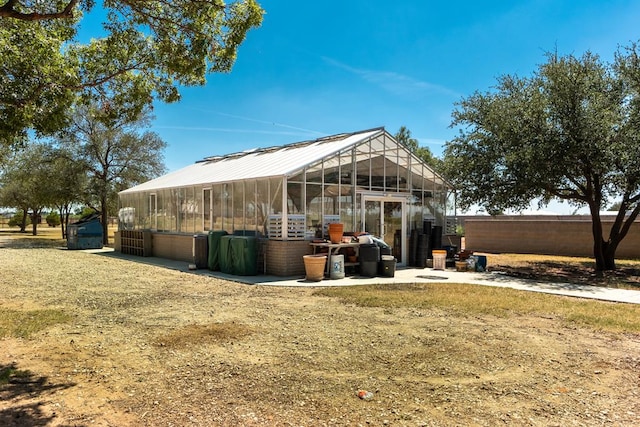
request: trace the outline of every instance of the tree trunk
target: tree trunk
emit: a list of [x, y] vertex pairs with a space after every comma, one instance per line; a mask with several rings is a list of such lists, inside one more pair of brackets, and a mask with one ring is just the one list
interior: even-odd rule
[[64, 219], [64, 213], [63, 207], [60, 206], [58, 209], [59, 209], [60, 220], [61, 226], [61, 238], [64, 239], [66, 238], [66, 234], [65, 233], [66, 227]]
[[100, 202], [101, 204], [101, 218], [103, 233], [103, 244], [107, 246], [109, 242], [108, 235], [108, 217], [107, 196], [102, 194]]
[[[615, 269], [615, 262], [608, 257], [610, 251], [609, 242], [603, 239], [603, 230], [602, 223], [599, 211], [599, 204], [590, 205], [591, 216], [592, 222], [592, 232], [594, 244], [593, 248], [596, 267], [596, 274], [600, 275], [604, 271], [611, 270], [612, 260], [613, 262], [613, 269]], [[614, 255], [615, 253], [615, 247], [614, 249]]]
[[616, 270], [615, 255], [616, 250], [618, 245], [615, 245], [611, 242], [605, 242], [603, 247], [604, 265], [604, 271], [612, 271]]
[[20, 226], [20, 231], [21, 233], [25, 233], [26, 231], [27, 222], [28, 212], [25, 208], [22, 212], [23, 212], [23, 215], [22, 220]]
[[37, 235], [37, 226], [39, 222], [40, 216], [40, 212], [38, 211], [33, 211], [32, 215], [31, 213], [32, 231], [32, 235], [35, 236]]

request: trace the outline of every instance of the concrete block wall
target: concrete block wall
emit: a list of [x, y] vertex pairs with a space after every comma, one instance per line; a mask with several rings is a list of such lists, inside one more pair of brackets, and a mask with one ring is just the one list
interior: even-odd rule
[[[490, 217], [464, 217], [465, 243], [466, 249], [480, 252], [499, 253], [525, 253], [593, 257], [593, 241], [590, 216], [504, 216]], [[628, 234], [618, 248], [615, 258], [640, 259], [640, 221], [636, 221], [632, 226]], [[613, 217], [604, 217], [603, 222], [606, 237], [613, 222]]]

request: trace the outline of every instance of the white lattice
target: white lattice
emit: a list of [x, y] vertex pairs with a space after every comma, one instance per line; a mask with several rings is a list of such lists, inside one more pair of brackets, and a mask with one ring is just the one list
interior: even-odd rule
[[[286, 229], [287, 233], [286, 238], [288, 240], [305, 240], [306, 222], [304, 215], [288, 215]], [[270, 215], [268, 219], [268, 236], [270, 240], [284, 240], [285, 236], [283, 234], [282, 219], [282, 215]]]

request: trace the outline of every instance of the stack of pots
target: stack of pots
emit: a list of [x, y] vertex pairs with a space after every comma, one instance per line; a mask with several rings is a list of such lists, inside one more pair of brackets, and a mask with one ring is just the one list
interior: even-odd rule
[[329, 223], [328, 226], [329, 240], [330, 238], [331, 243], [341, 243], [343, 235], [343, 230], [344, 228], [342, 223]]

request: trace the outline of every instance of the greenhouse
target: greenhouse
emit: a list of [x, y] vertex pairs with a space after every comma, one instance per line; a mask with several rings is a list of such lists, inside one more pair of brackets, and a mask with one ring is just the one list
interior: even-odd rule
[[282, 146], [255, 149], [226, 155], [208, 157], [182, 169], [123, 191], [119, 195], [119, 233], [115, 245], [128, 245], [124, 236], [135, 236], [127, 232], [145, 232], [145, 254], [187, 261], [192, 261], [195, 249], [194, 236], [220, 231], [233, 235], [252, 235], [261, 241], [258, 272], [280, 275], [299, 274], [302, 268], [302, 254], [311, 252], [309, 242], [326, 236], [328, 224], [338, 222], [343, 224], [345, 234], [366, 232], [378, 237], [392, 247], [399, 265], [407, 264], [410, 233], [427, 221], [444, 227], [450, 190], [446, 182], [427, 165], [395, 140], [383, 127], [357, 132], [340, 134]]

